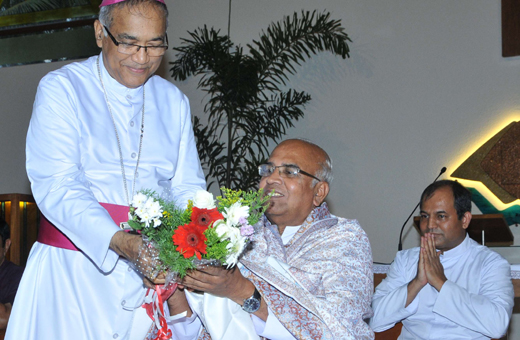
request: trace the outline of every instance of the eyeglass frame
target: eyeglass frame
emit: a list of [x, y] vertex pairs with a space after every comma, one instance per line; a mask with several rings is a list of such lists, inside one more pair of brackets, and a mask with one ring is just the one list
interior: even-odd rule
[[[322, 182], [322, 180], [315, 176], [301, 169], [296, 165], [289, 164], [277, 166], [267, 163], [263, 163], [265, 164], [261, 164], [258, 166], [259, 174], [261, 177], [268, 177], [273, 174], [276, 169], [278, 168], [287, 167], [291, 167], [297, 169], [297, 174], [301, 173], [302, 174], [312, 178], [318, 181], [318, 182]], [[260, 175], [260, 169], [263, 166], [272, 166], [272, 172], [267, 176], [265, 176]], [[280, 175], [280, 171], [279, 169], [279, 173]]]
[[[148, 56], [150, 56], [148, 53], [148, 48], [152, 47], [153, 48], [157, 48], [159, 47], [164, 48], [165, 53], [169, 46], [168, 37], [166, 33], [165, 35], [166, 45], [152, 46], [144, 46], [135, 44], [125, 43], [117, 41], [110, 31], [109, 30], [104, 24], [103, 26], [104, 28], [110, 38], [117, 48], [120, 45], [134, 46], [137, 47], [137, 51], [133, 53], [129, 54], [127, 54], [118, 50], [119, 53], [122, 53], [127, 55], [131, 55], [135, 54], [139, 52], [141, 48], [144, 48], [145, 52]], [[156, 56], [158, 57], [163, 55], [165, 54], [160, 54], [162, 55]]]

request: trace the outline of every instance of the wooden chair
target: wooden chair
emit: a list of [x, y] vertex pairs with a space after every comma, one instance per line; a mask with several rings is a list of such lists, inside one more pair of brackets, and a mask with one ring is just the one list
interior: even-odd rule
[[402, 327], [402, 323], [400, 322], [393, 327], [385, 331], [381, 332], [376, 332], [375, 335], [375, 340], [396, 340], [399, 336], [401, 332]]
[[[394, 327], [382, 332], [376, 332], [375, 335], [375, 340], [396, 340], [399, 336], [401, 332], [402, 326], [402, 322], [398, 322]], [[493, 340], [506, 340], [507, 336], [502, 337], [504, 338], [498, 339], [490, 339]]]
[[[381, 332], [376, 332], [375, 335], [375, 340], [396, 340], [399, 336], [401, 332], [402, 327], [402, 323], [399, 322], [391, 328], [385, 331]], [[380, 283], [386, 276], [386, 274], [376, 274], [378, 273], [374, 274], [374, 287], [377, 287]]]

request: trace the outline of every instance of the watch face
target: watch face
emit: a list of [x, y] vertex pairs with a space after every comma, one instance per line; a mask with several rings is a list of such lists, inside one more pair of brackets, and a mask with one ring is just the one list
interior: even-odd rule
[[244, 303], [242, 307], [244, 311], [251, 313], [253, 313], [257, 311], [260, 307], [260, 300], [257, 299], [252, 297], [244, 301]]

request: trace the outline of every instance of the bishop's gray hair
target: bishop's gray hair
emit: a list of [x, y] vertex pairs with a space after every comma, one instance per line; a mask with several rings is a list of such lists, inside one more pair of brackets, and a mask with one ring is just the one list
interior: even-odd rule
[[[127, 0], [112, 5], [104, 6], [100, 8], [99, 16], [99, 20], [102, 24], [110, 29], [113, 22], [113, 13], [114, 9], [118, 8], [122, 8], [126, 6], [135, 7], [141, 4], [149, 3], [154, 5], [156, 9], [162, 12], [165, 18], [166, 28], [168, 27], [168, 10], [166, 5], [156, 0]], [[104, 31], [105, 36], [108, 34]]]

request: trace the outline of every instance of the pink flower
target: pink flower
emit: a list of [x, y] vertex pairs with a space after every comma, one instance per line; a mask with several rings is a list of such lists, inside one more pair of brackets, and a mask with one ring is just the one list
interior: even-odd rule
[[247, 224], [240, 227], [240, 230], [241, 236], [249, 237], [250, 236], [254, 233], [254, 229], [253, 226]]

